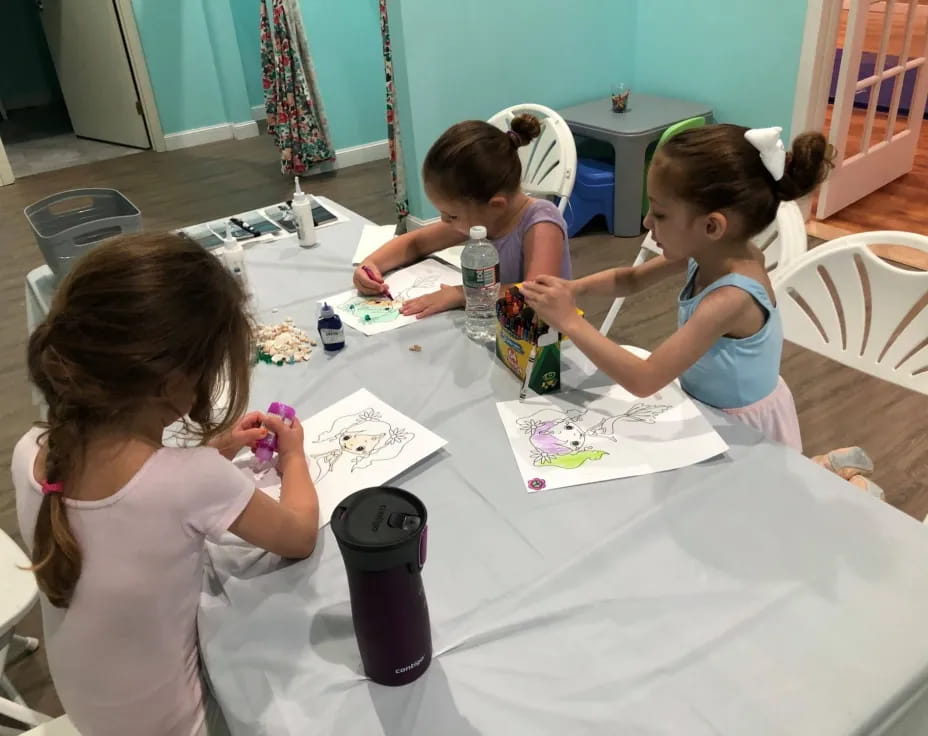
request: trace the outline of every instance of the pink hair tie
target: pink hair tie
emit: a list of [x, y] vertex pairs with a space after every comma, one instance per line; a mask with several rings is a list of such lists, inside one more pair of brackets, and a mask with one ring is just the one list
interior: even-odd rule
[[46, 481], [41, 482], [41, 488], [43, 495], [47, 495], [56, 493], [60, 494], [63, 490], [62, 483], [49, 483]]

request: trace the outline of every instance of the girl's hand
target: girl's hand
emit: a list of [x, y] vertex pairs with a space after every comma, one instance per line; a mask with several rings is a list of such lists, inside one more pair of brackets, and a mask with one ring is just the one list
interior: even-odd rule
[[302, 426], [298, 419], [294, 417], [291, 424], [286, 423], [278, 415], [270, 414], [265, 417], [265, 425], [277, 435], [278, 452], [281, 459], [297, 456], [305, 457], [304, 444], [304, 434]]
[[525, 297], [527, 303], [538, 315], [545, 322], [559, 331], [568, 333], [570, 325], [574, 323], [578, 317], [574, 295], [573, 282], [548, 275], [539, 275], [535, 281], [523, 283], [520, 288]]
[[374, 264], [368, 262], [360, 265], [356, 268], [353, 277], [353, 284], [360, 294], [365, 295], [380, 295], [385, 293], [388, 289], [380, 271]]
[[441, 312], [464, 306], [463, 288], [442, 283], [439, 290], [404, 302], [400, 310], [403, 315], [410, 316], [414, 315], [419, 319]]
[[265, 415], [257, 410], [247, 414], [240, 419], [232, 429], [210, 441], [209, 446], [216, 448], [227, 459], [232, 460], [244, 446], [253, 447], [256, 442], [267, 435], [267, 430], [262, 426], [266, 420]]

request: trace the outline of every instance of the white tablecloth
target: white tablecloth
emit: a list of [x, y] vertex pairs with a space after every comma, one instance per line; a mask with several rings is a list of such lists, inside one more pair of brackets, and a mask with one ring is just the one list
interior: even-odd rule
[[[309, 416], [362, 386], [448, 440], [447, 448], [394, 481], [419, 496], [429, 509], [430, 549], [423, 576], [431, 612], [435, 658], [427, 673], [411, 686], [393, 690], [364, 680], [353, 635], [344, 566], [327, 526], [311, 559], [293, 564], [244, 546], [214, 547], [200, 614], [201, 650], [217, 695], [235, 735], [485, 736], [831, 736], [928, 733], [928, 639], [922, 634], [928, 617], [928, 537], [923, 526], [836, 478], [788, 449], [762, 441], [752, 431], [713, 411], [708, 414], [732, 449], [725, 457], [676, 472], [533, 494], [525, 493], [493, 402], [517, 397], [520, 386], [488, 351], [464, 338], [460, 311], [369, 339], [347, 329], [347, 349], [331, 357], [319, 350], [306, 365], [256, 367], [252, 403], [258, 409], [279, 398]], [[320, 230], [321, 247], [269, 246], [247, 251], [248, 270], [263, 320], [292, 316], [303, 326], [315, 325], [316, 301], [350, 285], [351, 257], [364, 220], [354, 215], [350, 222]], [[584, 378], [567, 371], [566, 385], [602, 385], [603, 377]]]

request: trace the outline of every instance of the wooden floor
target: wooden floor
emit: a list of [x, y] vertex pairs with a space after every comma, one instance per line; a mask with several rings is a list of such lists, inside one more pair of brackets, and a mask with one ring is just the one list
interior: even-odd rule
[[[22, 207], [46, 195], [72, 187], [103, 186], [118, 188], [141, 208], [146, 229], [175, 228], [284, 199], [291, 186], [279, 171], [271, 141], [263, 137], [244, 141], [232, 141], [163, 154], [147, 153], [23, 179], [9, 187], [0, 187], [0, 222], [4, 222], [4, 266], [0, 274], [0, 308], [7, 319], [0, 328], [0, 466], [8, 467], [12, 446], [34, 417], [23, 367], [25, 336], [23, 277], [43, 262], [22, 214]], [[867, 448], [877, 463], [877, 480], [887, 491], [892, 502], [919, 518], [928, 513], [928, 486], [923, 475], [928, 466], [928, 398], [899, 390], [802, 350], [788, 347], [782, 370], [796, 397], [807, 451], [812, 454], [855, 443]], [[390, 223], [393, 214], [388, 163], [378, 162], [311, 179], [303, 189], [330, 197], [378, 223]], [[675, 296], [681, 284], [678, 279], [627, 300], [610, 335], [616, 340], [652, 349], [675, 329]], [[620, 239], [594, 232], [570, 241], [576, 275], [634, 260], [640, 239]], [[48, 675], [43, 651], [37, 654], [9, 668], [10, 677], [30, 705], [51, 715], [61, 711]], [[9, 473], [0, 473], [0, 527], [18, 539]], [[609, 306], [609, 299], [581, 303], [592, 323], [599, 325]], [[20, 628], [22, 634], [40, 635], [40, 618], [34, 610]]]

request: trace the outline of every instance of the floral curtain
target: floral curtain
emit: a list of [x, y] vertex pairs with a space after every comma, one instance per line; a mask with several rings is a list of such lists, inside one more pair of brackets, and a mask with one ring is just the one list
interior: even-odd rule
[[260, 17], [261, 58], [268, 129], [281, 153], [281, 171], [285, 174], [304, 174], [311, 166], [336, 158], [331, 140], [299, 7], [298, 0], [261, 0]]
[[403, 232], [405, 228], [405, 219], [409, 213], [400, 131], [396, 108], [396, 97], [393, 70], [392, 54], [387, 7], [387, 0], [379, 0], [386, 84], [386, 111], [387, 129], [394, 194], [394, 199], [398, 222], [397, 232]]

